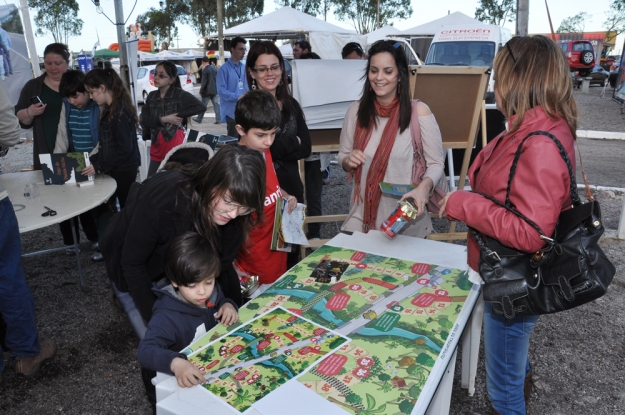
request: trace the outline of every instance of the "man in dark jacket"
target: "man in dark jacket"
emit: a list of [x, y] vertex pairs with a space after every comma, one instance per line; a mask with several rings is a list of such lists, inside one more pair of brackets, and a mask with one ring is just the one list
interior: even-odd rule
[[[209, 102], [212, 102], [215, 114], [215, 124], [221, 124], [221, 119], [219, 97], [217, 93], [216, 79], [217, 75], [216, 58], [209, 58], [205, 56], [202, 59], [202, 70], [200, 94], [204, 105], [207, 106]], [[201, 123], [203, 119], [204, 113], [201, 113], [192, 119], [196, 122]]]

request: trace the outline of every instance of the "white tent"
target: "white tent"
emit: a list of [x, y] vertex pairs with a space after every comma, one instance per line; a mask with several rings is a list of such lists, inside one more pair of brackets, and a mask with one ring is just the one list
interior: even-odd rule
[[367, 39], [367, 46], [379, 40], [385, 39], [389, 35], [394, 35], [402, 33], [399, 29], [389, 25], [383, 27], [371, 32], [366, 35]]
[[363, 45], [366, 44], [366, 36], [357, 34], [354, 30], [345, 29], [286, 6], [280, 9], [237, 26], [224, 30], [223, 35], [229, 38], [240, 36], [246, 38], [275, 40], [280, 39], [296, 39], [307, 38], [312, 47], [312, 51], [316, 52], [324, 59], [341, 59], [340, 52], [345, 44], [351, 42], [357, 42]]
[[469, 24], [473, 25], [478, 24], [485, 24], [460, 12], [455, 12], [446, 16], [412, 28], [402, 31], [400, 36], [433, 36], [441, 26], [454, 25], [465, 25]]

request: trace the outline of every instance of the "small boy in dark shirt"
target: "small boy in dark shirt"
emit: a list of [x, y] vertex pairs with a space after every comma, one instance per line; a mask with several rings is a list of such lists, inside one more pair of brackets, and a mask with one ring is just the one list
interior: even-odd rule
[[208, 240], [196, 233], [188, 232], [176, 237], [166, 252], [164, 260], [166, 274], [172, 284], [162, 288], [153, 290], [158, 298], [153, 308], [153, 314], [149, 322], [145, 336], [139, 345], [138, 356], [141, 365], [148, 398], [155, 405], [155, 387], [148, 381], [154, 376], [149, 376], [150, 370], [175, 375], [180, 387], [190, 387], [204, 382], [203, 373], [192, 364], [186, 360], [186, 355], [180, 352], [191, 343], [216, 325], [218, 321], [227, 326], [235, 323], [238, 319], [237, 307], [232, 300], [225, 298], [215, 279], [220, 270], [220, 259], [215, 249]]

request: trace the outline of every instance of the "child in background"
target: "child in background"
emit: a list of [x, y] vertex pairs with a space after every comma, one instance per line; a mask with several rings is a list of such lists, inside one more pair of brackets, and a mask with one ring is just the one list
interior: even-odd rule
[[236, 105], [235, 112], [236, 129], [241, 138], [239, 144], [262, 153], [266, 163], [266, 194], [262, 218], [259, 224], [251, 230], [244, 249], [239, 250], [235, 264], [241, 274], [258, 275], [260, 284], [274, 283], [286, 270], [287, 260], [287, 252], [270, 250], [271, 244], [277, 199], [281, 197], [287, 199], [289, 213], [297, 206], [297, 199], [281, 189], [276, 175], [271, 154], [269, 150], [275, 138], [277, 130], [281, 120], [281, 114], [277, 101], [269, 92], [258, 90], [252, 90], [240, 97]]
[[[59, 86], [59, 92], [63, 98], [63, 103], [57, 133], [54, 153], [83, 152], [92, 153], [98, 142], [98, 136], [100, 108], [89, 96], [84, 87], [84, 73], [77, 70], [68, 70], [62, 76]], [[96, 222], [96, 208], [79, 215], [83, 230], [91, 243], [91, 248], [96, 251], [99, 247], [98, 240], [98, 228]], [[78, 221], [76, 217], [59, 223], [65, 245], [73, 245], [73, 238], [70, 220], [74, 221], [75, 230], [78, 230]], [[96, 262], [102, 261], [102, 255], [98, 252], [91, 258]], [[80, 242], [80, 233], [76, 232], [77, 242]], [[73, 254], [73, 248], [68, 248], [68, 254]]]
[[139, 345], [138, 356], [142, 369], [147, 398], [155, 406], [155, 388], [150, 382], [156, 371], [175, 375], [180, 387], [190, 387], [204, 382], [203, 373], [186, 359], [180, 351], [216, 325], [218, 319], [226, 326], [232, 325], [238, 320], [237, 307], [233, 301], [225, 298], [219, 286], [215, 281], [220, 271], [220, 259], [210, 241], [194, 232], [186, 232], [173, 240], [164, 257], [165, 272], [171, 283], [163, 288], [153, 290], [158, 297], [145, 336]]
[[186, 91], [182, 90], [177, 66], [169, 61], [163, 61], [158, 63], [154, 71], [154, 84], [158, 89], [149, 93], [141, 112], [140, 122], [142, 130], [142, 136], [144, 140], [151, 140], [150, 155], [150, 164], [148, 170], [148, 177], [153, 175], [157, 171], [158, 167], [169, 151], [174, 147], [183, 143], [185, 134], [183, 129], [187, 124], [187, 118], [193, 115], [204, 114], [206, 107], [198, 98]]
[[136, 180], [137, 168], [141, 165], [137, 139], [138, 118], [129, 93], [116, 71], [111, 68], [96, 68], [87, 73], [84, 80], [85, 89], [96, 103], [101, 106], [101, 112], [99, 130], [98, 152], [90, 157], [91, 165], [84, 170], [81, 174], [88, 175], [103, 173], [112, 177], [117, 182], [117, 189], [111, 200], [118, 199], [121, 209], [125, 206], [130, 187]]

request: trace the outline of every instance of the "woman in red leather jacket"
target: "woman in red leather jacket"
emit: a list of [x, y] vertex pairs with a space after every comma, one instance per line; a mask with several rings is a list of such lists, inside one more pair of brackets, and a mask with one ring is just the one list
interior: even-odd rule
[[[572, 87], [567, 60], [561, 49], [549, 38], [539, 35], [531, 37], [514, 37], [501, 49], [494, 60], [495, 91], [497, 106], [507, 119], [508, 129], [488, 144], [478, 155], [469, 171], [471, 188], [504, 202], [510, 168], [516, 151], [521, 141], [532, 131], [548, 131], [559, 139], [568, 153], [572, 163], [575, 162], [574, 145], [577, 123], [577, 108], [572, 95]], [[485, 303], [484, 336], [487, 388], [493, 407], [493, 414], [526, 415], [526, 404], [530, 397], [532, 376], [528, 354], [530, 333], [539, 316], [517, 316], [512, 319], [493, 314], [490, 304]], [[511, 188], [510, 200], [517, 209], [543, 229], [546, 235], [552, 235], [561, 211], [571, 206], [569, 192], [570, 180], [568, 170], [556, 146], [550, 138], [538, 135], [525, 141]], [[478, 194], [466, 191], [457, 191], [448, 194], [443, 203], [440, 214], [450, 219], [462, 221], [479, 232], [494, 238], [504, 245], [526, 252], [535, 252], [545, 244], [536, 230], [509, 211]], [[476, 283], [483, 283], [478, 273], [479, 247], [469, 232], [468, 257], [470, 280]]]

